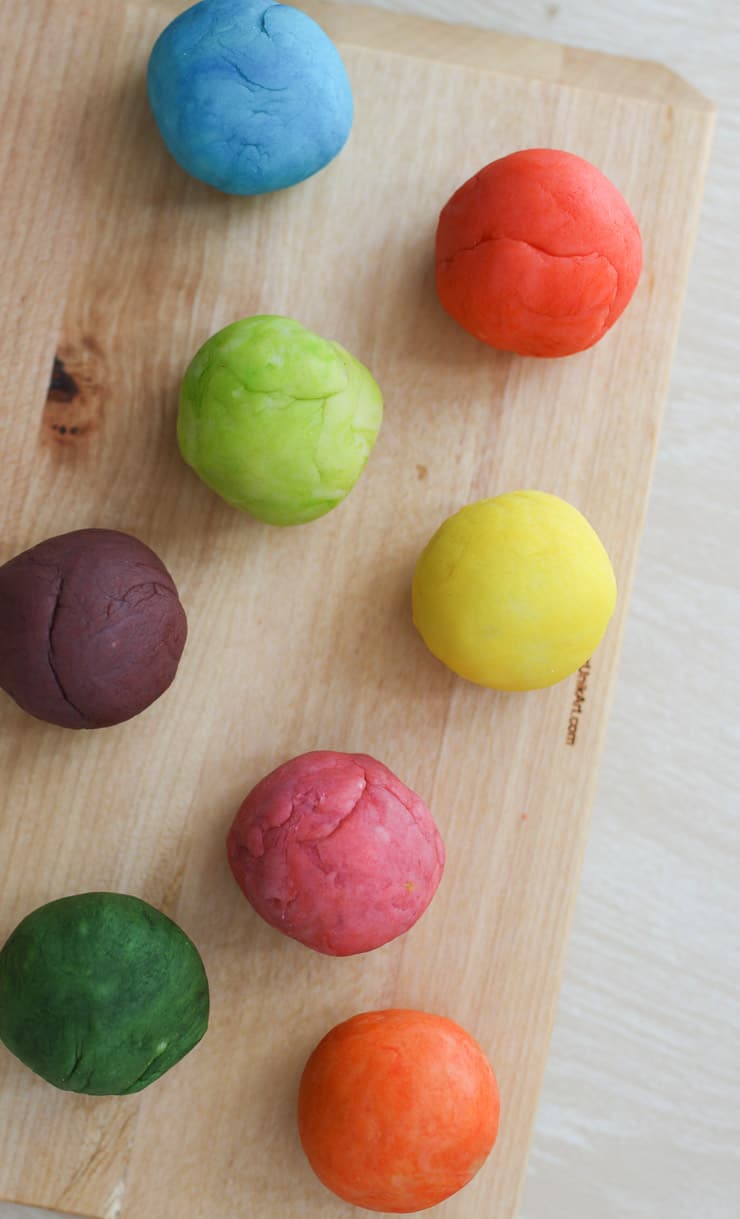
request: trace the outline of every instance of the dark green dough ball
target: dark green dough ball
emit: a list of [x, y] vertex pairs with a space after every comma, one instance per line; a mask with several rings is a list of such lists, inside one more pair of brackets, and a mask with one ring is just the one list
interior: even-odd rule
[[207, 1029], [209, 1009], [208, 981], [197, 948], [176, 924], [146, 902], [131, 896], [100, 891], [62, 898], [38, 908], [21, 921], [0, 952], [0, 1040], [32, 1070], [60, 1089], [96, 1095], [136, 1093], [162, 1076], [197, 1044]]

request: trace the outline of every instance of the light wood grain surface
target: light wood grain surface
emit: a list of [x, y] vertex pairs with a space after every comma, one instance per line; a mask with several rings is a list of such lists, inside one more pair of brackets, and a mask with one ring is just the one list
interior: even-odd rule
[[[693, 347], [694, 396], [686, 391], [686, 417], [701, 414], [704, 462], [685, 445], [679, 479], [669, 496], [660, 556], [654, 556], [655, 577], [646, 600], [644, 652], [651, 653], [637, 681], [625, 687], [638, 701], [625, 720], [622, 751], [612, 764], [610, 787], [600, 800], [591, 857], [599, 848], [601, 826], [610, 828], [592, 880], [587, 872], [583, 902], [592, 902], [584, 930], [576, 937], [570, 986], [566, 985], [559, 1034], [566, 1039], [559, 1055], [556, 1040], [523, 1212], [532, 1219], [569, 1214], [708, 1215], [716, 1219], [734, 1214], [732, 1123], [735, 1119], [730, 1042], [732, 969], [733, 857], [723, 817], [730, 818], [729, 788], [721, 782], [733, 745], [731, 708], [719, 688], [719, 649], [731, 647], [731, 580], [737, 574], [721, 544], [731, 548], [735, 536], [728, 521], [730, 479], [723, 502], [721, 470], [730, 471], [732, 432], [728, 418], [724, 433], [707, 419], [707, 406], [717, 365], [730, 381], [732, 351], [723, 347], [721, 321], [732, 316], [730, 263], [725, 253], [716, 262], [714, 325], [704, 327], [704, 343], [715, 355], [710, 368], [703, 345]], [[177, 849], [177, 817], [172, 817], [172, 834], [159, 843], [148, 880], [155, 894]], [[100, 1148], [96, 1171], [105, 1174], [108, 1139], [88, 1128], [88, 1146]], [[94, 268], [101, 310], [113, 307], [106, 293], [104, 268]], [[317, 1193], [302, 1213], [330, 1214]], [[112, 486], [119, 510], [127, 473]], [[697, 569], [690, 567], [691, 537], [696, 543]], [[629, 55], [646, 52], [643, 44], [622, 47]], [[110, 1198], [110, 1214], [117, 1213], [121, 1191]], [[226, 551], [234, 541], [228, 528], [222, 540]], [[135, 328], [123, 319], [121, 333], [131, 335]], [[39, 208], [38, 224], [54, 224]], [[52, 125], [59, 117], [51, 107], [45, 119]], [[215, 784], [213, 768], [204, 777], [209, 788]], [[132, 834], [146, 833], [146, 826], [133, 825]], [[699, 527], [705, 513], [714, 527]], [[470, 20], [484, 19], [471, 5]], [[585, 949], [580, 974], [577, 954]], [[722, 711], [722, 734], [715, 729]]]

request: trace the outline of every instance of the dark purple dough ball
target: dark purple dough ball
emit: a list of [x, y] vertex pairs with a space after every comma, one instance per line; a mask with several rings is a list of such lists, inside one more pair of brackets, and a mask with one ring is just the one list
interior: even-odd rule
[[39, 719], [70, 728], [93, 728], [109, 726], [130, 719], [155, 701], [173, 681], [187, 635], [186, 617], [173, 580], [158, 556], [138, 539], [124, 533], [102, 529], [86, 529], [51, 537], [0, 566], [0, 685], [25, 710]]

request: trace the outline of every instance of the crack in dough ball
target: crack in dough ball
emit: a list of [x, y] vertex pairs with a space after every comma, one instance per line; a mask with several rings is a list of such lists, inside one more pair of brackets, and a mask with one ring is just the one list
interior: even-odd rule
[[150, 105], [164, 141], [172, 156], [189, 174], [225, 192], [238, 195], [258, 195], [294, 185], [321, 170], [340, 152], [350, 134], [353, 118], [353, 102], [349, 80], [339, 52], [323, 30], [307, 15], [293, 7], [264, 0], [203, 0], [177, 17], [162, 33], [153, 47], [148, 68], [148, 92]]
[[637, 223], [621, 193], [594, 165], [571, 153], [549, 149], [532, 149], [511, 154], [486, 166], [457, 190], [441, 211], [436, 238], [436, 280], [439, 299], [448, 313], [472, 335], [494, 348], [535, 357], [561, 357], [585, 350], [600, 340], [621, 315], [637, 287], [642, 265], [642, 243]]
[[343, 956], [373, 950], [409, 930], [428, 907], [440, 882], [444, 865], [444, 847], [433, 818], [423, 802], [384, 765], [367, 755], [319, 751], [292, 758], [260, 781], [241, 805], [227, 838], [228, 857], [235, 878], [252, 906], [270, 925], [310, 947], [330, 955]]

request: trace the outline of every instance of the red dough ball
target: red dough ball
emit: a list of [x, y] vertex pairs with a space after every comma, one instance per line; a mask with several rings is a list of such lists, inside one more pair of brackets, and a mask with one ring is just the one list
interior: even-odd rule
[[564, 151], [531, 148], [492, 162], [459, 188], [441, 211], [436, 238], [436, 281], [439, 298], [445, 310], [469, 332], [492, 347], [529, 356], [558, 357], [575, 353], [594, 345], [618, 319], [634, 293], [642, 266], [642, 243], [637, 223], [621, 193], [600, 171], [584, 159]]
[[274, 928], [325, 954], [341, 956], [365, 952], [381, 946], [408, 930], [427, 908], [438, 886], [444, 866], [444, 846], [432, 816], [419, 797], [381, 763], [366, 755], [319, 751], [293, 758], [262, 779], [241, 804], [226, 841], [229, 861], [236, 880], [255, 910]]

